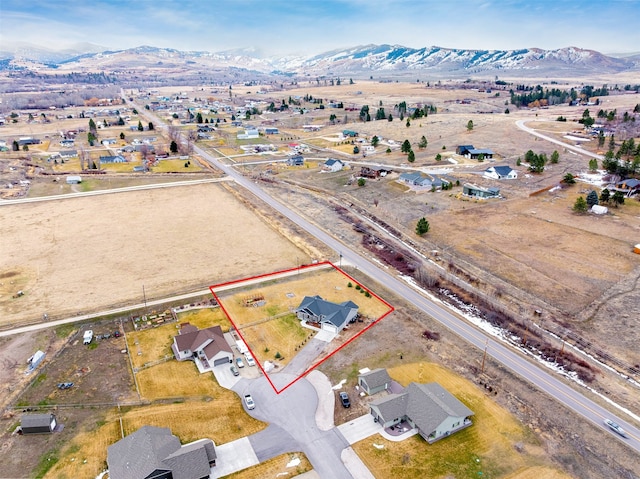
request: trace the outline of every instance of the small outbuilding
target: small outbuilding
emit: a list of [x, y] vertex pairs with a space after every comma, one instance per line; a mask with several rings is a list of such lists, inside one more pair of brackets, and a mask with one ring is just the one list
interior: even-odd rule
[[71, 176], [67, 176], [66, 181], [67, 184], [78, 184], [82, 183], [82, 179], [80, 176], [76, 175], [69, 175]]
[[634, 246], [633, 252], [637, 254], [640, 254], [640, 243]]
[[369, 396], [389, 389], [392, 381], [386, 369], [382, 368], [378, 368], [368, 372], [358, 375], [358, 384]]
[[44, 414], [26, 414], [21, 417], [21, 430], [23, 434], [47, 434], [53, 432], [57, 424], [56, 418], [53, 413], [48, 413]]

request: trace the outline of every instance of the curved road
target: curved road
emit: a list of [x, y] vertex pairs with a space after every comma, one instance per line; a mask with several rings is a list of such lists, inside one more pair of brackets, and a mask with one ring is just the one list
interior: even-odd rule
[[[379, 265], [374, 263], [331, 236], [318, 226], [273, 198], [255, 183], [195, 144], [194, 149], [201, 157], [226, 174], [258, 198], [337, 252], [341, 257], [358, 269], [413, 304], [417, 308], [426, 313], [476, 348], [483, 350], [486, 346], [488, 355], [562, 404], [599, 428], [609, 436], [621, 440], [636, 452], [640, 454], [640, 429], [591, 400], [556, 377], [556, 375], [546, 371], [542, 366], [529, 361], [519, 352], [499, 342], [453, 314], [449, 310], [425, 297], [420, 292]], [[539, 137], [580, 153], [588, 154], [580, 148], [575, 147], [538, 133], [518, 122], [518, 127]], [[629, 437], [625, 440], [605, 426], [603, 421], [606, 417], [612, 419], [624, 428]], [[164, 123], [154, 115], [150, 115], [160, 124], [164, 127]], [[599, 155], [589, 154], [594, 157], [599, 158]]]

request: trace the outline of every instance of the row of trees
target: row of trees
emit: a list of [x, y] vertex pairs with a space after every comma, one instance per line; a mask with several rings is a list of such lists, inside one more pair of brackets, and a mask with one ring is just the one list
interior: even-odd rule
[[619, 191], [615, 191], [613, 195], [611, 195], [610, 191], [606, 188], [602, 190], [600, 198], [594, 190], [588, 193], [586, 200], [583, 196], [579, 196], [576, 200], [573, 206], [573, 211], [580, 213], [585, 213], [592, 207], [600, 203], [605, 204], [613, 203], [614, 206], [618, 207], [624, 203], [625, 197], [623, 193]]

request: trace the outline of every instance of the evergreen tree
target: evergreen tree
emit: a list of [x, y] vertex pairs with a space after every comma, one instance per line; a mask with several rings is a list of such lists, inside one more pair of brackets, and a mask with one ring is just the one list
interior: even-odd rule
[[120, 139], [123, 140], [125, 139], [125, 135], [124, 132], [121, 132], [120, 135]]
[[428, 142], [425, 136], [423, 135], [420, 140], [418, 144], [418, 147], [421, 149], [426, 148], [428, 144]]
[[470, 132], [473, 130], [474, 125], [472, 120], [469, 120], [467, 124], [467, 131]]
[[148, 125], [148, 130], [150, 131], [154, 130], [154, 124], [151, 122], [149, 122]]
[[144, 128], [140, 120], [139, 120], [137, 128], [138, 131], [144, 131]]
[[593, 207], [593, 206], [598, 204], [598, 196], [596, 192], [597, 191], [591, 190], [588, 194], [586, 198], [586, 202], [589, 208]]
[[593, 158], [589, 161], [589, 170], [592, 171], [596, 171], [598, 167], [597, 159]]
[[557, 164], [559, 160], [559, 154], [557, 150], [554, 150], [550, 158], [550, 162], [553, 164]]
[[200, 124], [203, 123], [203, 117], [201, 113], [199, 111], [196, 116], [196, 123]]
[[92, 133], [93, 132], [97, 131], [97, 127], [95, 121], [92, 119], [90, 119], [89, 122], [89, 129]]
[[388, 118], [388, 122], [392, 122], [393, 120], [393, 118], [391, 114], [389, 114], [387, 120]]
[[178, 152], [178, 146], [176, 142], [172, 140], [170, 146], [170, 152], [175, 154], [176, 153]]
[[585, 201], [584, 197], [580, 196], [576, 199], [576, 200], [573, 207], [573, 211], [579, 213], [583, 213], [587, 212], [588, 208], [587, 202]]
[[606, 188], [602, 190], [600, 197], [600, 203], [603, 203], [608, 204], [610, 200], [610, 191]]
[[19, 151], [19, 144], [17, 140], [13, 140], [12, 145], [12, 151]]
[[401, 146], [401, 152], [406, 153], [408, 153], [411, 149], [411, 145], [408, 139], [405, 139]]
[[430, 227], [429, 223], [426, 219], [426, 218], [423, 217], [418, 220], [416, 227], [416, 231], [415, 229], [417, 235], [421, 236], [425, 234], [429, 231]]
[[410, 150], [408, 154], [408, 158], [407, 159], [409, 163], [413, 163], [415, 160], [415, 152], [414, 154], [413, 150]]
[[616, 191], [611, 198], [611, 202], [612, 200], [614, 204], [617, 208], [620, 205], [624, 204], [625, 198], [623, 193], [619, 191]]
[[379, 141], [379, 139], [377, 135], [375, 135], [372, 137], [371, 144], [374, 148], [375, 147], [378, 145]]

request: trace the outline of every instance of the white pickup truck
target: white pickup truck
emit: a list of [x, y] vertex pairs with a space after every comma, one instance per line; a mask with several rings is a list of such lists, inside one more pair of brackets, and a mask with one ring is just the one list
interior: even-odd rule
[[91, 330], [87, 330], [84, 332], [83, 339], [83, 344], [86, 345], [91, 343], [93, 338], [93, 331]]

